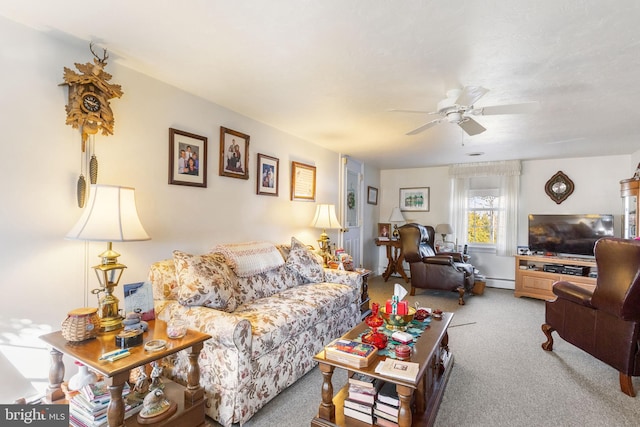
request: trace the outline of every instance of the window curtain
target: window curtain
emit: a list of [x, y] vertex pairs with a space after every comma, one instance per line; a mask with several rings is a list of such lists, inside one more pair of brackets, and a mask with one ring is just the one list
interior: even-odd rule
[[521, 170], [521, 164], [520, 160], [495, 162], [459, 164], [450, 166], [449, 173], [451, 180], [451, 221], [458, 236], [467, 236], [467, 204], [470, 179], [474, 177], [489, 176], [500, 176], [500, 214], [498, 224], [498, 236], [495, 254], [503, 256], [512, 256], [516, 254], [518, 225], [517, 218], [518, 199]]

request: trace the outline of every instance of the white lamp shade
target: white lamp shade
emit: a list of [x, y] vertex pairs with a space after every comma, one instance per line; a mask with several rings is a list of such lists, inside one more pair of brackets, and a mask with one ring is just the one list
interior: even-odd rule
[[119, 241], [141, 241], [150, 239], [139, 219], [135, 201], [135, 188], [106, 185], [91, 185], [88, 202], [80, 218], [66, 236], [67, 239], [110, 242]]
[[337, 218], [335, 210], [335, 205], [331, 204], [317, 204], [315, 215], [311, 223], [311, 227], [326, 229], [338, 229], [342, 228]]
[[399, 208], [400, 207], [393, 207], [391, 215], [389, 219], [390, 222], [403, 222], [406, 220], [405, 219]]
[[453, 234], [453, 229], [451, 225], [449, 224], [438, 224], [435, 229], [435, 232], [442, 235]]

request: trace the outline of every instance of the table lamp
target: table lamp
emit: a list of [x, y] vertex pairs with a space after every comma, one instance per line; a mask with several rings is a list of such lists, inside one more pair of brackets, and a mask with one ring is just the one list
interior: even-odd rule
[[405, 219], [399, 208], [400, 207], [393, 207], [391, 215], [389, 219], [389, 222], [393, 223], [393, 227], [392, 238], [397, 240], [398, 238], [399, 240], [399, 234], [398, 227], [397, 223], [401, 222], [405, 222]]
[[441, 235], [442, 237], [443, 246], [446, 246], [447, 241], [446, 240], [446, 236], [449, 234], [453, 234], [453, 229], [451, 225], [446, 223], [444, 224], [440, 224], [436, 225], [435, 231], [436, 233]]
[[315, 215], [311, 223], [312, 227], [324, 229], [318, 240], [317, 240], [321, 251], [325, 267], [327, 267], [327, 261], [330, 250], [330, 239], [326, 233], [326, 229], [341, 229], [342, 227], [337, 218], [335, 210], [335, 205], [331, 204], [317, 204]]
[[88, 201], [80, 218], [65, 238], [69, 239], [90, 241], [107, 242], [107, 249], [98, 256], [103, 260], [99, 265], [93, 266], [101, 288], [95, 289], [91, 292], [95, 294], [105, 293], [99, 299], [98, 313], [100, 318], [100, 332], [107, 332], [122, 328], [122, 318], [119, 312], [118, 304], [119, 300], [113, 294], [113, 290], [117, 285], [126, 266], [118, 262], [119, 253], [112, 249], [112, 242], [142, 241], [150, 239], [143, 227], [138, 217], [135, 201], [135, 188], [106, 185], [91, 185]]

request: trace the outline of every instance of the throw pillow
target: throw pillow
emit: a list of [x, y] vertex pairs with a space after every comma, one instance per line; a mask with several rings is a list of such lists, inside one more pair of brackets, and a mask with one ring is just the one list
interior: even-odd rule
[[217, 254], [191, 255], [177, 250], [173, 252], [178, 284], [178, 300], [182, 305], [191, 306], [203, 306], [233, 313], [237, 306], [236, 296], [238, 292], [238, 278], [226, 263], [223, 255]]
[[285, 264], [287, 268], [300, 275], [304, 283], [319, 283], [324, 281], [324, 272], [323, 265], [319, 262], [317, 257], [308, 249], [306, 245], [301, 242], [294, 237], [292, 237], [290, 252]]

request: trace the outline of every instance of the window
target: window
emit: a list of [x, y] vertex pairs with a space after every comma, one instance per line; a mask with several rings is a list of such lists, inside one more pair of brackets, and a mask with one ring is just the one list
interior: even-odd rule
[[492, 189], [479, 189], [469, 190], [468, 194], [467, 209], [467, 242], [472, 245], [488, 245], [495, 246], [498, 240], [499, 208], [499, 189], [496, 188]]
[[459, 230], [459, 235], [467, 238], [470, 245], [495, 249], [497, 255], [508, 256], [515, 254], [517, 243], [517, 215], [519, 184], [521, 169], [520, 161], [509, 161], [452, 165], [449, 169], [449, 174], [451, 178], [451, 222], [455, 230]]

